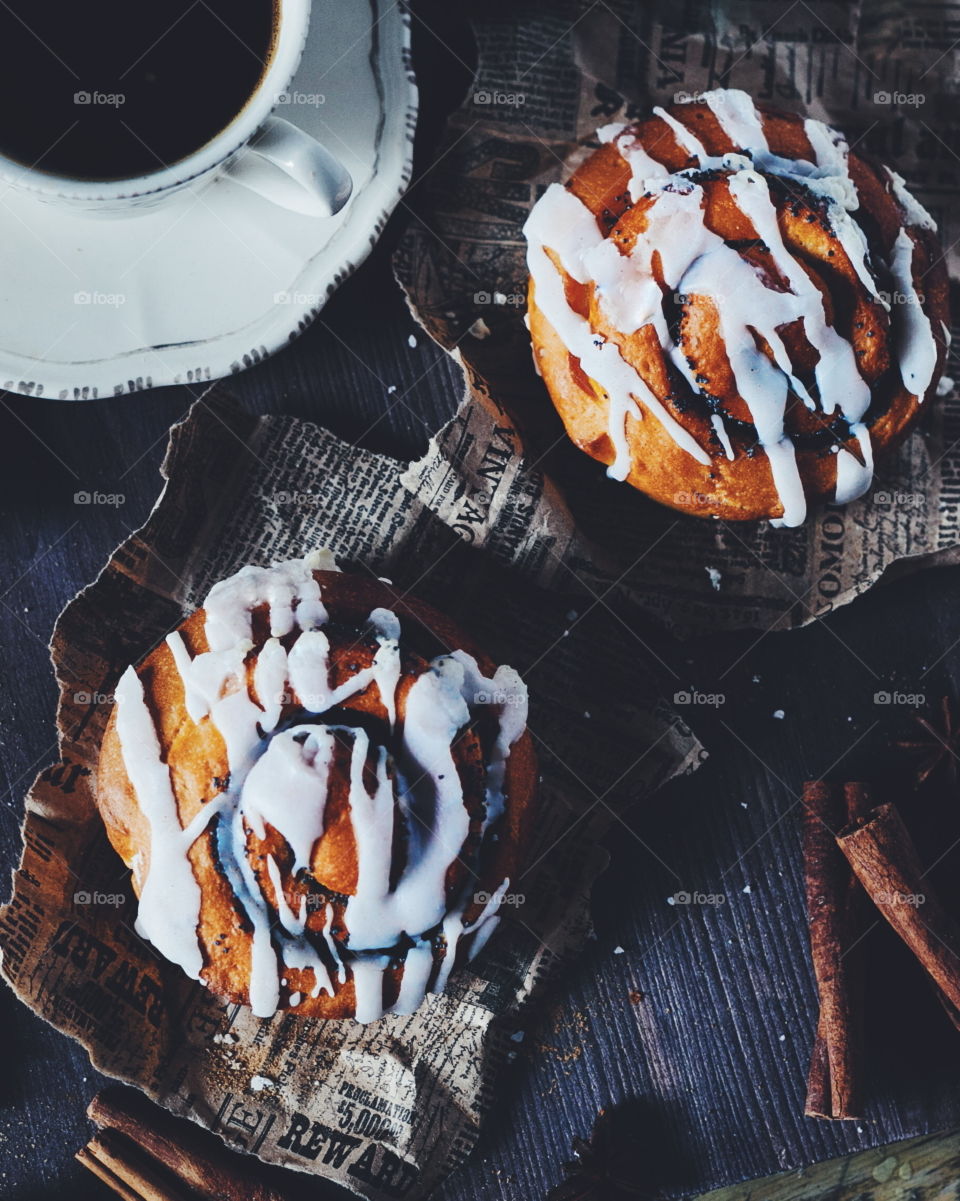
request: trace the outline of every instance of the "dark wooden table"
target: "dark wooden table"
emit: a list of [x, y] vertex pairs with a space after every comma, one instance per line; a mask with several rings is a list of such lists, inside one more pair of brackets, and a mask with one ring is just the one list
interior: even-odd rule
[[[437, 1195], [448, 1201], [535, 1200], [559, 1180], [574, 1136], [588, 1134], [600, 1109], [620, 1105], [639, 1171], [673, 1191], [693, 1192], [960, 1123], [956, 1087], [960, 1045], [908, 961], [880, 928], [871, 935], [880, 969], [871, 992], [885, 999], [872, 1020], [870, 1106], [864, 1122], [836, 1126], [802, 1118], [802, 1097], [814, 1019], [814, 994], [806, 948], [798, 859], [797, 794], [801, 780], [831, 770], [844, 776], [879, 775], [903, 791], [907, 774], [888, 742], [909, 726], [910, 706], [877, 704], [876, 693], [956, 694], [960, 662], [960, 569], [941, 569], [878, 587], [854, 605], [799, 632], [706, 639], [684, 648], [663, 637], [659, 650], [673, 665], [683, 688], [724, 695], [723, 703], [687, 711], [713, 756], [702, 770], [653, 799], [611, 836], [612, 865], [595, 892], [596, 939], [533, 1016], [475, 1156]], [[0, 398], [0, 713], [0, 861], [8, 869], [17, 861], [23, 795], [34, 775], [54, 754], [55, 689], [46, 651], [58, 611], [100, 568], [115, 545], [144, 520], [157, 494], [167, 430], [194, 399], [189, 389], [168, 389], [76, 405], [6, 395]], [[254, 413], [286, 412], [319, 420], [346, 439], [403, 457], [422, 452], [429, 433], [453, 412], [462, 388], [457, 369], [415, 327], [390, 273], [389, 254], [411, 211], [402, 203], [378, 250], [295, 345], [232, 381], [233, 390]], [[109, 1195], [72, 1160], [90, 1134], [84, 1104], [103, 1083], [79, 1047], [49, 1028], [0, 987], [0, 1197], [94, 1199]], [[423, 173], [462, 81], [452, 63], [469, 52], [465, 40], [436, 4], [418, 21], [416, 50], [424, 94], [417, 173]], [[958, 855], [939, 826], [937, 882], [945, 892], [956, 886]], [[74, 493], [95, 490], [124, 496], [117, 507], [76, 505]], [[724, 895], [723, 904], [669, 905], [677, 890]], [[317, 1198], [342, 1194], [318, 1182]]]

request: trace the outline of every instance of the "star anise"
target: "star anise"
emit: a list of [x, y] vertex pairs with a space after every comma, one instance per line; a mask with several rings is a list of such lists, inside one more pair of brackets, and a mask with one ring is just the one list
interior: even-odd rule
[[546, 1201], [626, 1201], [639, 1198], [652, 1201], [660, 1190], [652, 1190], [643, 1149], [635, 1122], [627, 1120], [622, 1108], [611, 1110], [600, 1110], [589, 1139], [574, 1137], [571, 1143], [576, 1159], [563, 1165], [567, 1178], [549, 1192]]
[[916, 739], [897, 742], [896, 747], [919, 756], [915, 771], [915, 784], [918, 788], [938, 769], [945, 767], [951, 783], [955, 785], [957, 781], [957, 765], [960, 760], [960, 729], [955, 722], [950, 699], [943, 696], [938, 716], [931, 718], [921, 715], [915, 716], [914, 720], [924, 734]]

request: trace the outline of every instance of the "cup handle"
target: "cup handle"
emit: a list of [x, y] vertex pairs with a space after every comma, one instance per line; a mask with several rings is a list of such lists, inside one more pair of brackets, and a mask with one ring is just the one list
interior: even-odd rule
[[353, 184], [350, 174], [342, 164], [313, 138], [287, 120], [271, 116], [249, 142], [223, 169], [226, 176], [283, 208], [311, 216], [328, 217], [342, 209], [351, 195]]

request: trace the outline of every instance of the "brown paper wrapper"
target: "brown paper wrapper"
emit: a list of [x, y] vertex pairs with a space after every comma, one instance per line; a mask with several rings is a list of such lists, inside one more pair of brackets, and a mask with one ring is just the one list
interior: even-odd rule
[[[119, 547], [99, 577], [65, 608], [50, 646], [59, 686], [60, 761], [41, 773], [26, 800], [25, 847], [10, 903], [0, 913], [3, 975], [22, 999], [47, 1021], [82, 1042], [99, 1070], [136, 1085], [175, 1114], [191, 1117], [235, 1147], [273, 1163], [325, 1176], [368, 1198], [421, 1198], [470, 1151], [524, 1008], [583, 940], [589, 929], [588, 894], [607, 857], [596, 841], [617, 812], [700, 760], [700, 745], [679, 719], [658, 701], [656, 684], [638, 642], [599, 603], [581, 616], [570, 612], [570, 600], [545, 593], [474, 552], [400, 485], [398, 462], [347, 445], [311, 423], [282, 417], [253, 418], [216, 390], [204, 396], [170, 435], [163, 493], [144, 527]], [[134, 931], [136, 904], [128, 874], [108, 843], [95, 806], [97, 754], [116, 682], [126, 664], [140, 660], [222, 578], [249, 562], [264, 564], [330, 546], [343, 564], [385, 575], [452, 614], [501, 662], [510, 662], [528, 678], [533, 699], [530, 722], [543, 773], [541, 806], [528, 871], [511, 885], [501, 927], [481, 955], [411, 1017], [388, 1017], [370, 1025], [316, 1021], [282, 1013], [263, 1021], [241, 1006], [224, 1004], [156, 954]]]
[[462, 109], [453, 114], [435, 164], [414, 194], [418, 215], [395, 256], [395, 269], [416, 316], [465, 368], [465, 397], [459, 411], [404, 477], [409, 490], [468, 542], [480, 544], [542, 585], [623, 593], [680, 632], [801, 626], [865, 592], [895, 563], [901, 570], [960, 560], [960, 401], [956, 393], [930, 406], [921, 428], [896, 452], [880, 461], [871, 492], [849, 507], [821, 506], [800, 529], [697, 519], [657, 505], [618, 482], [570, 444], [535, 372], [523, 320], [527, 275], [522, 227], [531, 206], [549, 183], [564, 179], [597, 145], [595, 129], [714, 87], [738, 87], [760, 100], [838, 125], [858, 151], [869, 151], [900, 172], [937, 221], [953, 273], [960, 264], [960, 157], [955, 152], [958, 55], [954, 17], [946, 2], [914, 7], [895, 0], [806, 4], [728, 0], [717, 5], [569, 1], [472, 8], [480, 66]]

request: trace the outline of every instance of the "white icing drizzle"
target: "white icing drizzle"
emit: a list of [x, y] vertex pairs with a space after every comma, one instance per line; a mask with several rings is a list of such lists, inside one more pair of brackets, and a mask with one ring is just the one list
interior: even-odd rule
[[923, 310], [913, 279], [913, 265], [914, 242], [907, 229], [900, 229], [895, 242], [890, 267], [899, 303], [895, 306], [897, 319], [894, 326], [895, 346], [900, 368], [901, 377], [906, 388], [921, 402], [930, 386], [938, 359], [938, 349], [931, 324]]
[[483, 676], [475, 659], [462, 650], [454, 650], [450, 657], [461, 665], [464, 673], [460, 690], [466, 704], [475, 703], [478, 696], [492, 697], [501, 707], [499, 730], [487, 768], [486, 783], [486, 813], [483, 828], [488, 828], [502, 815], [505, 805], [504, 784], [507, 758], [512, 745], [522, 734], [526, 727], [528, 715], [528, 697], [526, 688], [518, 672], [505, 664], [497, 668], [492, 679]]
[[601, 128], [597, 133], [601, 143], [615, 141], [618, 151], [631, 168], [631, 176], [629, 190], [632, 202], [636, 202], [643, 194], [646, 189], [646, 180], [663, 178], [668, 175], [667, 168], [649, 154], [635, 135], [631, 133], [623, 133], [625, 126], [621, 124], [611, 124]]
[[849, 178], [848, 167], [849, 148], [843, 135], [821, 121], [807, 118], [804, 122], [804, 132], [814, 152], [814, 164], [824, 170], [827, 177], [840, 179]]
[[890, 188], [904, 212], [908, 223], [933, 232], [937, 231], [937, 224], [931, 215], [921, 203], [909, 192], [903, 177], [887, 166], [886, 170], [890, 183]]
[[852, 426], [851, 432], [856, 436], [862, 457], [862, 462], [852, 453], [842, 446], [837, 450], [837, 477], [835, 493], [835, 502], [839, 504], [849, 503], [866, 493], [873, 481], [874, 469], [872, 446], [867, 428], [861, 424]]
[[246, 821], [257, 837], [264, 838], [266, 824], [282, 832], [294, 855], [293, 874], [309, 867], [312, 849], [324, 830], [324, 802], [328, 789], [328, 777], [333, 758], [335, 741], [332, 728], [304, 724], [276, 733], [247, 776], [243, 793], [243, 805]]
[[627, 128], [626, 123], [622, 122], [613, 122], [598, 128], [596, 134], [599, 141], [603, 144], [613, 141]]
[[[408, 950], [404, 963], [404, 970], [397, 999], [389, 1011], [394, 1014], [405, 1015], [415, 1012], [421, 1003], [427, 989], [434, 963], [433, 950], [429, 942], [418, 941]], [[476, 941], [471, 946], [471, 952]]]
[[[208, 650], [192, 658], [179, 632], [167, 639], [184, 687], [185, 705], [193, 721], [211, 720], [225, 741], [230, 775], [227, 790], [203, 807], [188, 829], [181, 828], [171, 781], [139, 677], [130, 667], [117, 688], [117, 729], [127, 773], [150, 825], [150, 870], [142, 886], [137, 930], [197, 980], [204, 966], [197, 933], [201, 896], [186, 853], [215, 816], [218, 859], [252, 927], [249, 1003], [257, 1017], [275, 1013], [290, 970], [313, 973], [312, 997], [354, 978], [357, 1020], [370, 1021], [384, 1015], [384, 974], [392, 963], [404, 961], [399, 995], [390, 1012], [412, 1013], [422, 1001], [434, 972], [433, 933], [441, 934], [445, 950], [432, 989], [443, 991], [462, 939], [469, 937], [472, 956], [497, 924], [496, 908], [488, 905], [469, 929], [463, 923], [475, 886], [472, 874], [452, 903], [446, 892], [447, 872], [467, 841], [470, 821], [452, 747], [477, 704], [492, 703], [499, 721], [487, 769], [484, 835], [503, 813], [506, 759], [526, 724], [526, 689], [516, 672], [503, 666], [488, 680], [464, 651], [440, 657], [410, 686], [396, 758], [358, 726], [304, 721], [278, 729], [284, 707], [295, 699], [306, 714], [324, 714], [374, 684], [393, 730], [396, 723], [396, 692], [401, 677], [400, 620], [390, 609], [373, 609], [367, 623], [378, 645], [371, 664], [334, 689], [330, 686], [328, 618], [313, 571], [337, 569], [326, 553], [265, 568], [248, 567], [212, 588], [204, 604]], [[282, 836], [293, 858], [292, 876], [310, 867], [314, 847], [324, 832], [326, 802], [338, 741], [350, 752], [349, 806], [357, 853], [357, 886], [344, 911], [349, 947], [344, 953], [332, 933], [334, 905], [326, 903], [321, 930], [310, 928], [306, 894], [295, 909], [283, 889], [283, 875], [273, 854], [262, 860], [272, 895], [270, 905], [247, 855], [248, 836], [265, 837], [268, 825]], [[260, 650], [249, 692], [246, 659], [253, 646], [253, 611], [266, 605], [271, 635]], [[395, 822], [404, 822], [406, 856], [400, 877], [392, 883]], [[288, 1005], [301, 1004], [301, 993], [291, 992]]]
[[[714, 297], [731, 369], [767, 457], [784, 513], [778, 524], [795, 527], [805, 519], [807, 507], [793, 444], [784, 426], [791, 391], [810, 409], [844, 416], [864, 460], [846, 450], [837, 455], [837, 498], [852, 499], [870, 487], [873, 458], [868, 431], [862, 420], [870, 406], [871, 390], [859, 371], [852, 345], [829, 324], [820, 291], [785, 246], [765, 175], [789, 177], [823, 200], [832, 230], [856, 274], [874, 300], [890, 310], [871, 269], [866, 235], [853, 216], [860, 202], [849, 168], [849, 148], [841, 133], [811, 118], [803, 124], [815, 161], [783, 159], [770, 151], [759, 111], [745, 91], [717, 89], [702, 97], [735, 149], [720, 156], [709, 156], [698, 137], [662, 107], [653, 110], [696, 164], [672, 175], [642, 146], [628, 126], [608, 125], [598, 132], [602, 142], [613, 142], [631, 170], [630, 197], [652, 196], [645, 227], [628, 255], [602, 234], [591, 211], [569, 190], [552, 184], [531, 212], [524, 229], [538, 307], [585, 373], [601, 387], [609, 404], [608, 433], [615, 455], [607, 474], [625, 480], [631, 467], [626, 418], [639, 419], [648, 410], [684, 451], [706, 466], [711, 457], [672, 416], [619, 351], [568, 305], [560, 269], [581, 284], [591, 284], [609, 322], [628, 335], [650, 324], [665, 354], [695, 392], [701, 391], [696, 372], [671, 336], [654, 267], [656, 254], [666, 289]], [[936, 368], [937, 350], [930, 323], [919, 303], [910, 271], [913, 240], [902, 230], [889, 267], [908, 303], [895, 306], [891, 316], [903, 380], [912, 393], [923, 395]], [[768, 287], [757, 270], [704, 224], [703, 190], [694, 178], [700, 170], [725, 171], [731, 197], [750, 220], [791, 290], [782, 293]], [[779, 329], [798, 320], [817, 354], [815, 399], [795, 374]], [[901, 179], [891, 172], [891, 186], [911, 222], [933, 228], [932, 218], [908, 194]], [[735, 456], [721, 413], [710, 419], [727, 459]], [[772, 359], [757, 350], [755, 332], [768, 343]]]
[[[186, 853], [201, 831], [193, 823], [186, 831], [182, 828], [168, 770], [161, 756], [161, 749], [152, 717], [146, 705], [141, 682], [132, 667], [125, 671], [116, 688], [117, 733], [123, 747], [128, 776], [150, 828], [150, 867], [141, 885], [141, 904], [136, 924], [138, 933], [153, 943], [162, 954], [179, 964], [192, 979], [199, 979], [203, 964], [196, 934], [202, 897]], [[213, 806], [203, 812], [208, 822], [214, 815]]]
[[711, 423], [720, 441], [727, 459], [732, 461], [735, 457], [734, 449], [720, 414], [713, 414], [711, 417]]
[[571, 353], [581, 361], [584, 371], [604, 389], [610, 405], [609, 433], [615, 449], [615, 459], [607, 471], [612, 478], [624, 480], [630, 472], [630, 458], [625, 432], [626, 416], [640, 417], [637, 399], [657, 418], [675, 441], [702, 464], [709, 465], [709, 456], [689, 433], [670, 415], [639, 374], [622, 356], [617, 346], [594, 333], [589, 323], [566, 304], [562, 277], [554, 268], [544, 247], [549, 246], [558, 255], [562, 268], [576, 279], [583, 273], [583, 251], [605, 243], [592, 214], [572, 193], [553, 183], [532, 211], [524, 228], [528, 241], [528, 263], [536, 288], [537, 304]]
[[[334, 918], [334, 913], [332, 905], [328, 903], [325, 908], [325, 923], [321, 932], [331, 958], [337, 965], [337, 977], [341, 984], [347, 979], [347, 971], [346, 966], [339, 954], [339, 950], [331, 932]], [[311, 995], [316, 996], [319, 992], [319, 986]]]
[[769, 149], [762, 127], [760, 115], [749, 95], [744, 91], [736, 89], [714, 89], [704, 94], [703, 99], [736, 149], [767, 153]]
[[[814, 162], [804, 159], [786, 159], [771, 152], [763, 130], [761, 116], [748, 93], [735, 89], [717, 89], [705, 94], [704, 99], [726, 134], [739, 150], [746, 152], [752, 162], [740, 162], [763, 173], [794, 179], [812, 193], [835, 203], [830, 212], [831, 226], [860, 280], [874, 299], [884, 303], [868, 265], [868, 246], [862, 229], [849, 214], [859, 209], [859, 197], [849, 171], [849, 146], [840, 132], [817, 120], [808, 117], [802, 126], [814, 153]], [[697, 155], [699, 169], [738, 169], [735, 155], [709, 156], [704, 152]]]
[[471, 959], [478, 955], [485, 945], [500, 919], [497, 915], [510, 881], [507, 877], [496, 892], [490, 897], [481, 913], [469, 929], [478, 931], [471, 945], [469, 956]]
[[366, 1023], [376, 1020], [384, 1015], [385, 1011], [383, 996], [384, 974], [389, 965], [389, 957], [383, 955], [355, 959], [351, 965], [355, 991], [355, 1013], [357, 1022]]
[[294, 914], [284, 893], [281, 874], [273, 856], [269, 854], [266, 858], [267, 873], [274, 891], [275, 905], [285, 930], [296, 936], [302, 935], [306, 926], [306, 895], [302, 896], [299, 911]]
[[702, 162], [708, 158], [704, 147], [697, 137], [685, 126], [659, 105], [652, 109], [653, 114], [661, 119], [669, 127], [681, 149], [685, 150], [689, 156], [697, 159]]
[[[871, 399], [869, 386], [859, 373], [852, 345], [828, 323], [822, 296], [805, 271], [784, 245], [777, 220], [777, 213], [764, 177], [754, 172], [742, 171], [730, 178], [728, 186], [741, 211], [749, 218], [791, 287], [791, 298], [787, 307], [795, 319], [803, 319], [806, 337], [821, 355], [814, 371], [820, 396], [820, 407], [826, 413], [835, 412], [838, 407], [851, 422], [857, 421], [867, 411]], [[780, 365], [795, 391], [803, 397], [807, 392], [789, 370], [789, 359], [777, 337], [782, 358]], [[770, 342], [773, 323], [756, 323]], [[727, 306], [721, 306], [721, 318]]]

